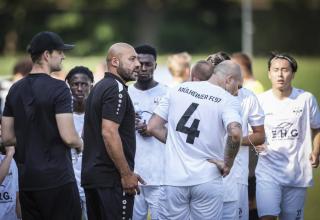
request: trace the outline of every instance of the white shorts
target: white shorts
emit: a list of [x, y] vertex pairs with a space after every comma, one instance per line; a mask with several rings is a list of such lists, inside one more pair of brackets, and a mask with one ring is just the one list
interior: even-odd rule
[[158, 206], [160, 191], [160, 186], [140, 186], [140, 194], [135, 196], [133, 212], [133, 220], [147, 220], [148, 210], [150, 210], [151, 218], [153, 220], [157, 220], [158, 218]]
[[239, 217], [238, 219], [241, 220], [248, 220], [249, 218], [249, 211], [248, 194], [248, 186], [244, 184], [238, 184], [239, 199], [238, 202], [238, 211], [237, 213]]
[[306, 188], [302, 187], [291, 187], [281, 186], [278, 184], [270, 181], [263, 181], [259, 180], [261, 181], [257, 181], [256, 190], [256, 197], [258, 213], [259, 217], [266, 216], [278, 216], [282, 220], [293, 220], [291, 219], [299, 220], [303, 220], [304, 209], [304, 205], [306, 194]]
[[229, 202], [224, 202], [223, 205], [223, 209], [222, 220], [237, 220], [238, 218], [237, 219], [238, 209], [238, 201], [233, 201]]
[[218, 220], [222, 218], [223, 196], [223, 192], [222, 179], [214, 180], [209, 182], [197, 185], [191, 186], [161, 186], [159, 204], [159, 219], [170, 220], [180, 220], [184, 219], [197, 220], [201, 219], [202, 220], [210, 220], [214, 219]]

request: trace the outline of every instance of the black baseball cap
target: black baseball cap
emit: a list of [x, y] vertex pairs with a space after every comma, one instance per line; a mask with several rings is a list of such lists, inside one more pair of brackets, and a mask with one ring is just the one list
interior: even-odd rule
[[27, 48], [27, 52], [31, 54], [36, 54], [44, 52], [46, 50], [62, 50], [64, 51], [73, 49], [75, 45], [69, 44], [65, 44], [62, 39], [59, 35], [53, 32], [45, 31], [44, 31], [35, 35], [32, 39], [30, 43]]

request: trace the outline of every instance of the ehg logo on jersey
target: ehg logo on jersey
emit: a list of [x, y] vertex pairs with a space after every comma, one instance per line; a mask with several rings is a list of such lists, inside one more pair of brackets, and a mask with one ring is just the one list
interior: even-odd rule
[[294, 139], [298, 137], [298, 130], [294, 128], [292, 128], [293, 123], [287, 122], [283, 122], [281, 123], [272, 129], [272, 139], [285, 140], [290, 139]]

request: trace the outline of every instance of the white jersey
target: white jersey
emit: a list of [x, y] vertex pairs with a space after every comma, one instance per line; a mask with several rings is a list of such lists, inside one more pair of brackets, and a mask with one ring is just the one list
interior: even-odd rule
[[[145, 137], [141, 136], [137, 131], [136, 134], [136, 142], [135, 165], [135, 172], [137, 173], [146, 181], [147, 185], [161, 185], [162, 181], [163, 172], [164, 154], [164, 149], [165, 145], [153, 137]], [[146, 90], [141, 90], [137, 89], [134, 85], [129, 85], [128, 92], [133, 103], [136, 111], [142, 118], [147, 123], [151, 117], [154, 110], [158, 105], [161, 98], [165, 95], [167, 91], [167, 87], [159, 83], [158, 85], [150, 89]]]
[[317, 102], [313, 95], [300, 89], [293, 88], [291, 95], [287, 98], [280, 100], [273, 95], [272, 89], [258, 96], [258, 98], [265, 114], [265, 128], [267, 140], [267, 150], [260, 155], [256, 171], [257, 180], [274, 181], [284, 186], [303, 187], [307, 187], [312, 185], [312, 168], [309, 159], [310, 154], [312, 151], [311, 128], [320, 128], [320, 114]]
[[[82, 153], [80, 153], [78, 154], [75, 149], [71, 149], [71, 151], [73, 167], [78, 188], [80, 196], [80, 197], [84, 197], [85, 196], [83, 188], [81, 186], [81, 175], [82, 157]], [[73, 113], [73, 117], [76, 130], [80, 137], [81, 137], [83, 128], [84, 120], [84, 114], [81, 114]]]
[[[225, 192], [224, 195], [224, 201], [233, 201], [237, 200], [238, 191], [237, 190], [237, 183], [242, 184], [248, 185], [248, 177], [249, 171], [248, 167], [249, 163], [249, 146], [241, 146], [237, 155], [234, 162], [233, 166], [229, 175], [223, 179]], [[254, 93], [247, 89], [243, 88], [239, 90], [237, 97], [239, 101], [241, 106], [242, 128], [243, 136], [247, 136], [249, 131], [248, 125], [253, 126], [260, 126], [264, 124], [264, 113], [261, 107], [257, 98]]]
[[240, 112], [240, 105], [237, 99], [223, 89], [208, 82], [186, 82], [169, 90], [166, 96], [161, 100], [159, 105], [154, 112], [168, 122], [168, 131], [165, 150], [164, 179], [164, 185], [179, 186], [190, 186], [205, 183], [217, 178], [221, 178], [221, 174], [217, 167], [213, 164], [208, 162], [207, 159], [212, 159], [223, 160], [225, 143], [221, 137], [225, 137], [227, 125], [232, 122], [237, 122], [241, 123]]
[[[0, 185], [0, 219], [11, 220], [17, 220], [16, 211], [16, 194], [19, 190], [18, 185], [18, 172], [16, 164], [13, 158], [10, 165], [9, 171], [3, 182]], [[0, 164], [5, 157], [5, 155], [0, 154]]]

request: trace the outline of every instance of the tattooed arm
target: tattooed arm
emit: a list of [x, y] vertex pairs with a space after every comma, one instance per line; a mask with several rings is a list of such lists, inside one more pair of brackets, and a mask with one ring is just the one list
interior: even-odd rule
[[233, 164], [235, 158], [239, 150], [240, 144], [241, 146], [242, 136], [242, 128], [240, 123], [236, 122], [231, 122], [233, 123], [228, 124], [227, 129], [228, 135], [225, 148], [224, 157], [224, 163], [227, 169], [226, 174], [227, 175], [230, 171]]
[[156, 138], [163, 143], [166, 143], [167, 135], [167, 128], [165, 127], [166, 121], [167, 120], [165, 120], [156, 114], [153, 114], [151, 118], [148, 123], [147, 128], [147, 132]]

